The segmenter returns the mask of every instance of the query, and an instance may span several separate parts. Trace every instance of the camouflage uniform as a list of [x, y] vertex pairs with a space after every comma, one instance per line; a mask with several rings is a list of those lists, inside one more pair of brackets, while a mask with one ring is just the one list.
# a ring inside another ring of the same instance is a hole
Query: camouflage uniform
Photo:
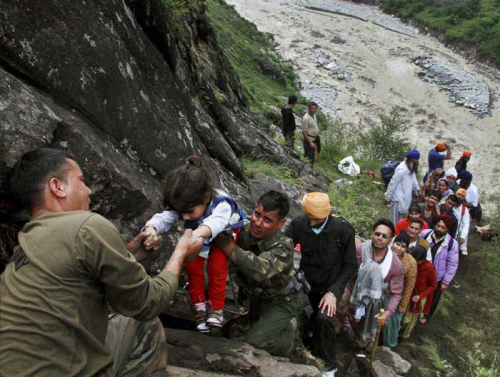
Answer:
[[293, 259], [293, 242], [279, 232], [262, 240], [252, 238], [248, 224], [240, 234], [238, 241], [230, 258], [237, 267], [242, 278], [243, 286], [250, 290], [261, 289], [262, 293], [258, 313], [260, 318], [246, 335], [247, 342], [257, 348], [263, 349], [276, 356], [288, 356], [292, 350], [297, 329], [297, 318], [300, 312], [302, 305], [301, 297], [293, 287], [294, 270]]
[[106, 372], [106, 377], [120, 377], [124, 376], [131, 377], [162, 377], [166, 376], [167, 345], [164, 330], [161, 321], [157, 318], [148, 322], [143, 322], [137, 321], [132, 318], [116, 314], [111, 316], [108, 325], [108, 332], [106, 338], [106, 347], [113, 352], [113, 366]]

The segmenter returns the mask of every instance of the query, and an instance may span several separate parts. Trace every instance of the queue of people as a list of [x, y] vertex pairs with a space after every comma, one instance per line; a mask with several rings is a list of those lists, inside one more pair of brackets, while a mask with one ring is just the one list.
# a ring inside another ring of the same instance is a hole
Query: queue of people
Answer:
[[[377, 220], [368, 241], [356, 238], [355, 230], [349, 222], [332, 212], [328, 195], [320, 192], [307, 193], [301, 200], [303, 215], [293, 219], [283, 233], [290, 205], [286, 194], [274, 190], [263, 194], [248, 219], [235, 200], [212, 184], [209, 173], [200, 158], [191, 157], [165, 178], [163, 195], [165, 211], [153, 216], [135, 238], [127, 244], [109, 221], [89, 211], [90, 193], [79, 166], [72, 156], [63, 151], [43, 148], [26, 153], [16, 164], [11, 181], [12, 191], [21, 198], [31, 213], [31, 219], [20, 233], [12, 261], [0, 277], [2, 300], [0, 307], [0, 371], [15, 376], [166, 376], [166, 335], [157, 316], [167, 309], [177, 288], [181, 270], [186, 269], [196, 331], [204, 333], [223, 326], [227, 272], [229, 262], [237, 269], [240, 286], [240, 301], [250, 302], [251, 326], [245, 336], [248, 343], [277, 356], [290, 356], [300, 345], [300, 314], [306, 296], [313, 310], [302, 336], [305, 344], [326, 362], [325, 377], [338, 375], [335, 347], [338, 317], [346, 328], [354, 327], [355, 355], [363, 358], [373, 347], [378, 326], [383, 328], [382, 343], [395, 347], [399, 337], [408, 337], [418, 323], [425, 324], [435, 312], [442, 294], [451, 284], [458, 267], [458, 249], [465, 253], [472, 209], [478, 207], [477, 189], [471, 188], [472, 174], [463, 169], [455, 183], [460, 187], [439, 206], [444, 192], [438, 188], [425, 194], [425, 203], [417, 203], [421, 193], [416, 177], [420, 153], [413, 149], [397, 168], [385, 195], [386, 204], [390, 206], [390, 219]], [[184, 221], [185, 231], [159, 276], [150, 277], [138, 262], [160, 247], [158, 233], [167, 232], [177, 221]], [[300, 274], [294, 268], [294, 248], [299, 244], [301, 249]], [[431, 154], [437, 168], [442, 169], [437, 154], [443, 151], [442, 145]], [[307, 141], [317, 147], [311, 122]], [[204, 263], [207, 262], [208, 282], [205, 282]], [[309, 116], [314, 120], [315, 109], [310, 106]], [[454, 182], [448, 181], [447, 190], [453, 190]]]

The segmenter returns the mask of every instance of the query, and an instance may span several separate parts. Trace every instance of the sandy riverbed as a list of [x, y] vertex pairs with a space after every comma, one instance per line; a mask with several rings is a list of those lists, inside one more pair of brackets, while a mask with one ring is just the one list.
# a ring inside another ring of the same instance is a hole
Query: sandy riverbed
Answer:
[[[416, 33], [412, 36], [389, 30], [373, 21], [373, 7], [332, 0], [335, 4], [335, 8], [355, 16], [358, 12], [367, 22], [347, 16], [309, 10], [304, 7], [329, 1], [312, 0], [308, 1], [287, 0], [228, 0], [242, 16], [256, 24], [260, 31], [272, 33], [279, 44], [277, 50], [284, 59], [292, 61], [307, 94], [315, 93], [321, 97], [320, 106], [346, 121], [357, 123], [369, 119], [377, 121], [380, 113], [388, 110], [395, 105], [405, 108], [412, 125], [409, 135], [412, 144], [416, 145], [422, 153], [422, 169], [427, 169], [427, 153], [435, 144], [436, 140], [446, 140], [452, 148], [453, 161], [446, 161], [445, 168], [452, 167], [463, 150], [470, 149], [474, 153], [469, 168], [480, 191], [482, 203], [487, 203], [490, 209], [499, 202], [500, 144], [500, 81], [478, 72], [476, 66], [444, 46], [435, 38]], [[479, 119], [471, 110], [453, 103], [449, 94], [431, 80], [425, 81], [417, 75], [422, 69], [413, 63], [412, 59], [419, 56], [428, 56], [474, 75], [489, 87], [493, 103], [490, 115]], [[318, 55], [329, 55], [329, 60], [335, 63], [350, 81], [324, 68], [317, 67]], [[394, 19], [381, 21], [381, 25], [389, 21], [391, 28], [404, 30], [408, 27]]]

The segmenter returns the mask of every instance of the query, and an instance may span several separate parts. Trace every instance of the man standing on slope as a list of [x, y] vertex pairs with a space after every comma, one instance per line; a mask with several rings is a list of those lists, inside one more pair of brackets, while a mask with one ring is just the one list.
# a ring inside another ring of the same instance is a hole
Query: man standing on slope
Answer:
[[321, 146], [319, 132], [319, 128], [317, 122], [316, 113], [318, 109], [318, 105], [314, 102], [310, 102], [308, 106], [308, 112], [304, 116], [302, 122], [303, 129], [302, 129], [304, 140], [303, 139], [304, 151], [304, 156], [310, 161], [311, 165], [314, 165], [315, 157], [316, 153], [320, 154]]
[[283, 123], [283, 127], [282, 131], [285, 139], [286, 145], [291, 151], [294, 151], [295, 133], [296, 127], [294, 114], [293, 109], [297, 102], [297, 98], [294, 94], [288, 97], [288, 102], [281, 110], [282, 117]]
[[[429, 312], [427, 319], [431, 318], [437, 308], [443, 291], [447, 290], [457, 271], [459, 261], [458, 248], [458, 242], [451, 237], [449, 233], [453, 223], [450, 216], [444, 214], [436, 217], [434, 223], [434, 230], [423, 230], [421, 235], [430, 245], [426, 259], [432, 262], [436, 269], [438, 285], [433, 298], [432, 303], [426, 303], [426, 309], [429, 308]], [[419, 323], [425, 323], [425, 319]]]
[[420, 155], [419, 150], [411, 150], [406, 157], [406, 161], [401, 162], [396, 169], [394, 174], [387, 188], [385, 195], [385, 204], [390, 207], [390, 219], [394, 225], [395, 224], [406, 216], [409, 210], [411, 204], [413, 191], [419, 193], [419, 187], [416, 176]]
[[[164, 329], [157, 317], [168, 306], [177, 288], [179, 275], [186, 258], [196, 255], [201, 250], [202, 240], [191, 240], [191, 231], [186, 231], [178, 243], [169, 261], [161, 273], [152, 279], [137, 261], [148, 256], [141, 245], [148, 234], [142, 233], [126, 246], [121, 236], [111, 222], [89, 211], [91, 190], [85, 185], [82, 171], [70, 155], [62, 151], [43, 148], [25, 153], [15, 167], [11, 182], [12, 191], [20, 197], [30, 210], [31, 219], [20, 232], [12, 260], [0, 278], [0, 374], [8, 376], [66, 377], [70, 376], [99, 377], [133, 375], [161, 377], [166, 375], [166, 346]], [[109, 306], [116, 314], [108, 322]]]

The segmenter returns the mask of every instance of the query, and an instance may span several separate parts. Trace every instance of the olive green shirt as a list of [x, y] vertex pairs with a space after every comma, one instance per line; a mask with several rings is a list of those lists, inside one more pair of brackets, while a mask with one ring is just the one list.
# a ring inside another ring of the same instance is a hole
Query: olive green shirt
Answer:
[[292, 240], [286, 237], [280, 232], [261, 240], [256, 239], [250, 235], [249, 225], [247, 224], [240, 234], [236, 245], [230, 259], [236, 266], [246, 279], [246, 285], [263, 289], [270, 296], [290, 293], [286, 288], [294, 276], [294, 272], [293, 255], [294, 249]]
[[178, 278], [166, 271], [153, 278], [148, 276], [143, 268], [127, 250], [123, 238], [111, 223], [99, 215], [86, 211], [75, 211], [40, 215], [31, 220], [18, 235], [20, 245], [15, 249], [13, 259], [0, 278], [0, 375], [5, 376], [67, 377], [72, 376], [103, 376], [112, 361], [110, 351], [104, 346], [108, 323], [108, 303], [114, 311], [141, 321], [148, 321], [158, 316], [170, 302], [178, 284]]

